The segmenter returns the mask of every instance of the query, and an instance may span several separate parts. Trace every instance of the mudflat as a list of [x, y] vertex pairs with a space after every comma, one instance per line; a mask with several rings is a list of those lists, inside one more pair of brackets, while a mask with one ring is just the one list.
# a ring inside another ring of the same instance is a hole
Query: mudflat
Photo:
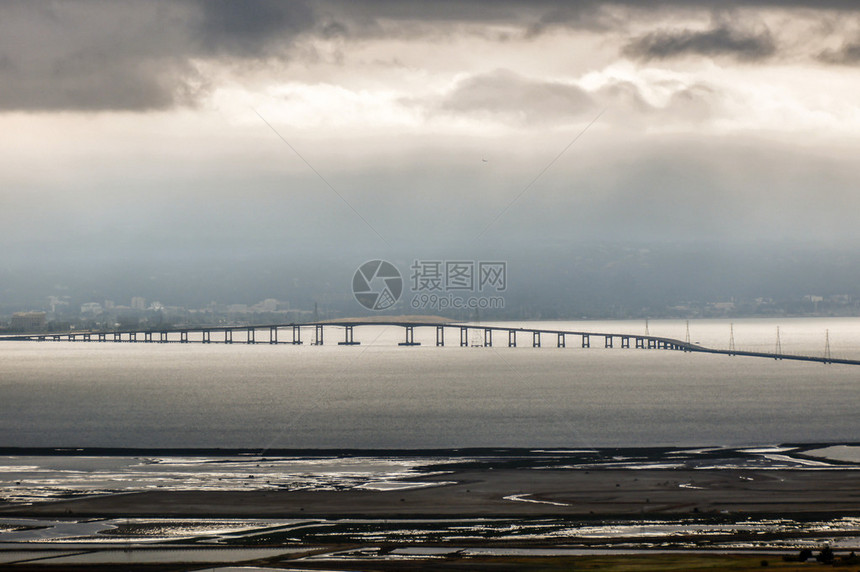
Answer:
[[860, 516], [860, 471], [855, 469], [833, 470], [766, 470], [744, 469], [691, 470], [665, 469], [621, 470], [583, 470], [483, 469], [415, 477], [415, 482], [439, 484], [402, 490], [348, 489], [344, 490], [188, 491], [149, 491], [45, 502], [31, 505], [0, 505], [0, 514], [39, 516], [178, 516], [271, 517], [372, 517], [376, 518], [435, 517], [531, 517], [547, 516], [594, 517], [652, 517], [661, 515], [708, 514], [803, 516]]

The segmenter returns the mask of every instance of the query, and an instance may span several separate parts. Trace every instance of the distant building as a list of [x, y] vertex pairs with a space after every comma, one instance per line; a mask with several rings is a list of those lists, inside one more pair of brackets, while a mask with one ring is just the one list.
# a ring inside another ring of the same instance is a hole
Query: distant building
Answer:
[[96, 302], [89, 302], [81, 305], [81, 314], [90, 314], [97, 315], [102, 313], [103, 309], [101, 304]]
[[146, 302], [145, 298], [141, 297], [132, 297], [130, 305], [132, 309], [137, 310], [141, 310], [141, 311], [146, 309]]
[[27, 332], [44, 330], [46, 325], [46, 312], [20, 312], [12, 314], [10, 329], [17, 332]]
[[65, 297], [58, 297], [53, 295], [48, 297], [51, 313], [56, 313], [58, 306], [68, 306], [68, 302], [62, 298], [67, 298]]
[[269, 313], [278, 311], [281, 305], [279, 301], [275, 299], [270, 298], [262, 301], [254, 305], [250, 309], [250, 311], [260, 313]]

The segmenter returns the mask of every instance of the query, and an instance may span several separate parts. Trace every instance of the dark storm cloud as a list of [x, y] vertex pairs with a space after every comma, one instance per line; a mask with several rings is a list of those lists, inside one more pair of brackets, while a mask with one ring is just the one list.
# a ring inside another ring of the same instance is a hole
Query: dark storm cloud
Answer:
[[[709, 17], [713, 12], [760, 8], [858, 11], [855, 2], [837, 0], [777, 2], [773, 0], [665, 0], [644, 5], [632, 0], [607, 1], [591, 0], [440, 0], [432, 2], [411, 0], [321, 0], [317, 2], [264, 0], [233, 1], [225, 0], [66, 0], [62, 2], [38, 2], [27, 0], [0, 0], [0, 111], [152, 110], [194, 104], [208, 93], [212, 79], [204, 76], [199, 62], [286, 59], [297, 57], [296, 43], [306, 37], [340, 37], [358, 41], [396, 34], [408, 36], [479, 33], [482, 25], [499, 25], [519, 31], [514, 36], [525, 37], [558, 27], [596, 31], [615, 30], [623, 39], [625, 20], [657, 21], [677, 11]], [[727, 25], [704, 31], [659, 31], [636, 39], [627, 46], [628, 54], [640, 59], [663, 58], [686, 55], [728, 55], [751, 62], [774, 53], [776, 45], [768, 32], [745, 32]], [[853, 61], [857, 50], [849, 44], [840, 51], [822, 56], [833, 61]]]
[[661, 30], [647, 34], [630, 42], [623, 50], [624, 54], [634, 58], [644, 60], [663, 59], [690, 56], [731, 56], [744, 61], [752, 61], [761, 60], [775, 54], [776, 46], [769, 30], [755, 32], [739, 30], [725, 24], [708, 30]]
[[663, 8], [703, 10], [708, 11], [741, 8], [770, 8], [836, 10], [857, 11], [858, 7], [854, 0], [676, 0], [658, 0], [646, 3], [636, 0], [439, 0], [431, 2], [424, 0], [329, 0], [318, 4], [342, 14], [349, 14], [352, 20], [385, 18], [397, 20], [418, 19], [428, 21], [447, 21], [482, 22], [505, 21], [511, 23], [521, 23], [536, 15], [547, 21], [576, 22], [591, 23], [591, 16], [606, 8], [636, 8], [645, 12]]
[[299, 34], [314, 27], [316, 23], [316, 17], [312, 11], [304, 2], [271, 0], [254, 0], [242, 2], [231, 0], [202, 0], [198, 4], [203, 16], [192, 26], [191, 35], [199, 38], [202, 50], [211, 54], [243, 58], [265, 56], [277, 51]]

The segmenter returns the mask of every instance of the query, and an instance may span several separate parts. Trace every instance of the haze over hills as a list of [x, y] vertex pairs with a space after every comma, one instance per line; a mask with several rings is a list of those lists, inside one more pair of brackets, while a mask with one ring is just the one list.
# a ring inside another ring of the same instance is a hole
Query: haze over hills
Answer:
[[[502, 296], [505, 307], [480, 310], [481, 317], [519, 319], [731, 316], [736, 315], [857, 315], [860, 296], [860, 253], [831, 249], [772, 246], [734, 246], [653, 244], [649, 246], [592, 244], [546, 245], [487, 249], [477, 257], [472, 249], [452, 250], [449, 256], [413, 254], [405, 249], [383, 249], [381, 254], [347, 246], [321, 259], [315, 252], [297, 251], [278, 245], [239, 257], [173, 253], [169, 259], [141, 256], [126, 258], [84, 256], [62, 260], [22, 259], [1, 269], [2, 288], [1, 313], [7, 315], [17, 311], [49, 309], [51, 297], [62, 302], [68, 312], [75, 313], [82, 304], [109, 300], [127, 307], [132, 296], [187, 309], [252, 305], [269, 298], [284, 302], [289, 309], [309, 313], [316, 307], [323, 318], [377, 314], [361, 307], [352, 295], [351, 280], [360, 263], [379, 257], [393, 262], [403, 277], [404, 291], [399, 303], [384, 313], [393, 315], [438, 313], [461, 319], [475, 316], [474, 310], [436, 312], [434, 308], [409, 307], [415, 292], [411, 268], [416, 260], [504, 261], [507, 266], [507, 285], [503, 292], [488, 291], [468, 294]], [[438, 295], [464, 293], [439, 291]]]

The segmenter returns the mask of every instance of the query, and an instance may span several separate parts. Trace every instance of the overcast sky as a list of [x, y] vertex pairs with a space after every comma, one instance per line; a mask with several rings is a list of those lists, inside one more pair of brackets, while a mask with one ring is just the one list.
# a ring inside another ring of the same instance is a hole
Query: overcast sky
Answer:
[[241, 256], [254, 250], [302, 252], [323, 258], [336, 249], [355, 250], [358, 261], [398, 250], [420, 256], [502, 244], [523, 249], [595, 239], [647, 242], [753, 243], [759, 240], [854, 245], [860, 243], [860, 167], [860, 11], [852, 1], [665, 1], [661, 2], [541, 1], [447, 1], [357, 0], [302, 2], [198, 0], [63, 0], [0, 0], [0, 243], [7, 268], [21, 259], [158, 257]]

